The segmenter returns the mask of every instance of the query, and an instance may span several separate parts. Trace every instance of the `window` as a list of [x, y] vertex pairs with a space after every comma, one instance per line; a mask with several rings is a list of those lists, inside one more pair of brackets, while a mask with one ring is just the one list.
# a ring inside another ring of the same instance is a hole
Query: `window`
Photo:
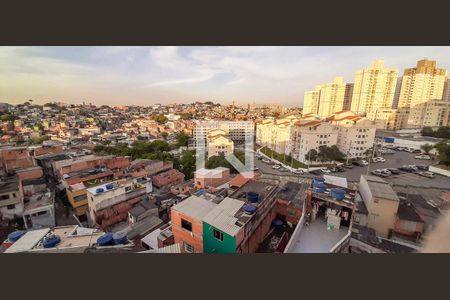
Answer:
[[223, 233], [215, 229], [213, 229], [213, 234], [214, 238], [219, 239], [217, 240], [223, 241]]
[[15, 207], [15, 205], [13, 204], [9, 205], [7, 205], [7, 209], [10, 210], [14, 209]]
[[2, 195], [0, 196], [0, 200], [6, 200], [10, 198], [9, 194], [5, 194], [7, 195]]
[[191, 245], [185, 242], [183, 243], [183, 247], [185, 251], [185, 252], [192, 253], [194, 253], [194, 247]]
[[183, 219], [181, 219], [181, 227], [184, 229], [192, 232], [192, 223]]

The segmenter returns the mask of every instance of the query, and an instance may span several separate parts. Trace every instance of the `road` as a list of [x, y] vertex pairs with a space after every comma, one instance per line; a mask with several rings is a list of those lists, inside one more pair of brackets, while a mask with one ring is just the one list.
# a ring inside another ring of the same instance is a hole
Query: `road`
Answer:
[[[345, 172], [335, 173], [331, 173], [330, 175], [342, 177], [346, 177], [349, 182], [359, 182], [361, 175], [370, 174], [370, 171], [378, 169], [389, 168], [398, 168], [404, 165], [429, 165], [434, 163], [436, 161], [428, 160], [424, 160], [414, 159], [417, 154], [395, 151], [394, 154], [385, 155], [386, 162], [382, 163], [372, 163], [368, 166], [362, 167], [354, 166], [353, 169], [345, 169]], [[413, 173], [402, 173], [400, 174], [384, 178], [386, 181], [391, 182], [397, 185], [407, 185], [425, 187], [443, 188], [448, 189], [450, 180], [447, 177], [439, 175], [432, 179], [420, 176]], [[279, 175], [294, 175], [290, 172], [280, 172], [277, 170], [272, 169], [272, 166], [262, 162], [262, 161], [255, 158], [255, 166], [263, 173]], [[307, 177], [313, 177], [316, 175], [298, 175], [296, 176]]]

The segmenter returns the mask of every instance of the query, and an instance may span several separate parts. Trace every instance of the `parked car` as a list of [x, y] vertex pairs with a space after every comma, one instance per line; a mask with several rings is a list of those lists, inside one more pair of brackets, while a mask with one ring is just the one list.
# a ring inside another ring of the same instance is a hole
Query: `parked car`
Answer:
[[389, 170], [392, 174], [396, 175], [401, 173], [398, 169], [394, 168], [387, 168], [387, 170]]
[[339, 172], [339, 171], [337, 167], [333, 167], [329, 169], [332, 173], [335, 173]]
[[383, 169], [379, 170], [382, 171], [380, 172], [388, 176], [392, 175], [392, 173], [387, 169]]
[[341, 166], [338, 166], [336, 167], [339, 173], [340, 172], [345, 172], [345, 168], [344, 167], [340, 165]]
[[375, 170], [371, 171], [371, 174], [382, 177], [387, 177], [386, 175], [381, 172], [381, 170]]
[[322, 168], [320, 169], [323, 173], [328, 174], [332, 172], [327, 168]]
[[282, 167], [277, 170], [280, 172], [288, 172], [289, 170], [283, 167]]
[[411, 173], [415, 172], [414, 168], [409, 167], [411, 166], [404, 165], [398, 168], [398, 169], [405, 172]]
[[254, 171], [258, 171], [260, 169], [258, 167], [254, 167], [250, 170]]
[[352, 169], [353, 167], [353, 165], [351, 164], [344, 164], [343, 167], [345, 168]]
[[428, 166], [420, 165], [416, 165], [416, 168], [419, 170], [424, 171], [428, 171], [429, 167]]
[[373, 157], [373, 162], [385, 162], [386, 160], [382, 157], [375, 157], [374, 159]]
[[365, 160], [361, 160], [361, 162], [360, 162], [363, 166], [367, 166], [369, 163]]
[[352, 163], [353, 165], [362, 167], [363, 166], [361, 162], [357, 161], [353, 161]]
[[276, 164], [271, 167], [274, 169], [279, 169], [282, 167], [280, 165], [276, 165]]
[[296, 170], [291, 171], [296, 174], [304, 174], [304, 171], [300, 169], [296, 169]]
[[421, 171], [417, 173], [418, 175], [423, 176], [429, 178], [433, 178], [435, 177], [434, 173], [427, 171]]
[[322, 171], [318, 169], [316, 170], [312, 170], [308, 172], [315, 175], [322, 175]]
[[420, 159], [429, 160], [432, 158], [428, 155], [422, 154], [423, 155], [419, 155], [415, 156], [416, 159]]
[[266, 163], [270, 163], [270, 160], [266, 159], [262, 159], [263, 162]]
[[419, 149], [415, 149], [411, 152], [414, 153], [420, 153], [421, 155], [422, 151]]

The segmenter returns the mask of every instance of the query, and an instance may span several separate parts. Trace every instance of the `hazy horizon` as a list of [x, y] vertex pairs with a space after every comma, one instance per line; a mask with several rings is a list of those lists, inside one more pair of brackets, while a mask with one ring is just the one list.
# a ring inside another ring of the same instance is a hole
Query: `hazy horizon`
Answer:
[[237, 105], [256, 104], [302, 106], [304, 92], [313, 89], [316, 85], [332, 81], [335, 76], [342, 76], [346, 82], [353, 82], [355, 73], [359, 69], [369, 67], [374, 59], [384, 59], [386, 67], [398, 69], [401, 76], [404, 69], [414, 67], [417, 61], [425, 57], [436, 61], [439, 68], [450, 69], [450, 47], [410, 47], [406, 46], [380, 47], [356, 47], [350, 46], [328, 47], [174, 47], [124, 47], [88, 46], [66, 47], [59, 46], [41, 47], [12, 47], [2, 46], [0, 51], [0, 101], [18, 105], [32, 98], [37, 105], [55, 101], [69, 103], [91, 102], [97, 105], [142, 105], [184, 103], [212, 101], [216, 103], [229, 104], [234, 100]]

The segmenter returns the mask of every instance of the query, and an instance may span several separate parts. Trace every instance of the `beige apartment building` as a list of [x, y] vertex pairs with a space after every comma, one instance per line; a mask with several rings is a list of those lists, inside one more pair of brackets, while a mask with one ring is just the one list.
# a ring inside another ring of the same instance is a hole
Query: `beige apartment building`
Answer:
[[381, 108], [392, 108], [398, 74], [398, 70], [384, 67], [384, 60], [375, 60], [370, 68], [359, 70], [356, 73], [354, 84], [351, 108], [352, 111], [358, 114], [368, 113], [369, 112]]
[[[420, 128], [424, 126], [441, 126], [432, 124], [446, 123], [441, 119], [443, 114], [445, 119], [445, 103], [437, 103], [446, 98], [447, 70], [436, 67], [436, 61], [424, 59], [417, 62], [417, 66], [414, 68], [405, 69], [401, 86], [398, 106], [402, 111], [404, 117], [408, 120], [402, 124], [402, 128]], [[433, 104], [428, 105], [428, 101], [434, 101]], [[427, 123], [433, 125], [424, 125], [425, 119]]]
[[450, 122], [450, 102], [446, 101], [440, 101], [432, 100], [427, 102], [421, 103], [410, 109], [408, 120], [408, 127], [413, 128], [432, 127], [449, 126]]
[[374, 229], [380, 237], [388, 237], [395, 226], [397, 213], [400, 201], [397, 195], [390, 185], [381, 178], [367, 175], [362, 175], [359, 184], [359, 191], [368, 211], [367, 226]]
[[394, 130], [399, 129], [398, 126], [399, 126], [397, 122], [398, 117], [397, 110], [392, 108], [378, 108], [367, 113], [367, 119], [368, 119], [374, 122], [377, 129], [383, 129]]
[[234, 143], [223, 130], [219, 129], [215, 129], [210, 131], [209, 131], [207, 139], [207, 152], [208, 158], [214, 156], [218, 156], [222, 155], [226, 156], [230, 154], [233, 154], [234, 150]]
[[333, 82], [320, 85], [316, 86], [315, 91], [309, 91], [305, 92], [304, 97], [304, 103], [303, 114], [307, 114], [311, 113], [319, 115], [321, 117], [327, 117], [338, 111], [342, 110], [344, 106], [344, 100], [346, 89], [346, 85], [344, 82], [343, 77], [336, 77]]
[[291, 136], [291, 132], [294, 125], [299, 119], [294, 116], [288, 116], [288, 117], [281, 119], [276, 120], [270, 119], [263, 120], [260, 124], [257, 124], [256, 131], [256, 143], [264, 147], [267, 147], [272, 150], [278, 153], [290, 154], [292, 150], [290, 140]]

